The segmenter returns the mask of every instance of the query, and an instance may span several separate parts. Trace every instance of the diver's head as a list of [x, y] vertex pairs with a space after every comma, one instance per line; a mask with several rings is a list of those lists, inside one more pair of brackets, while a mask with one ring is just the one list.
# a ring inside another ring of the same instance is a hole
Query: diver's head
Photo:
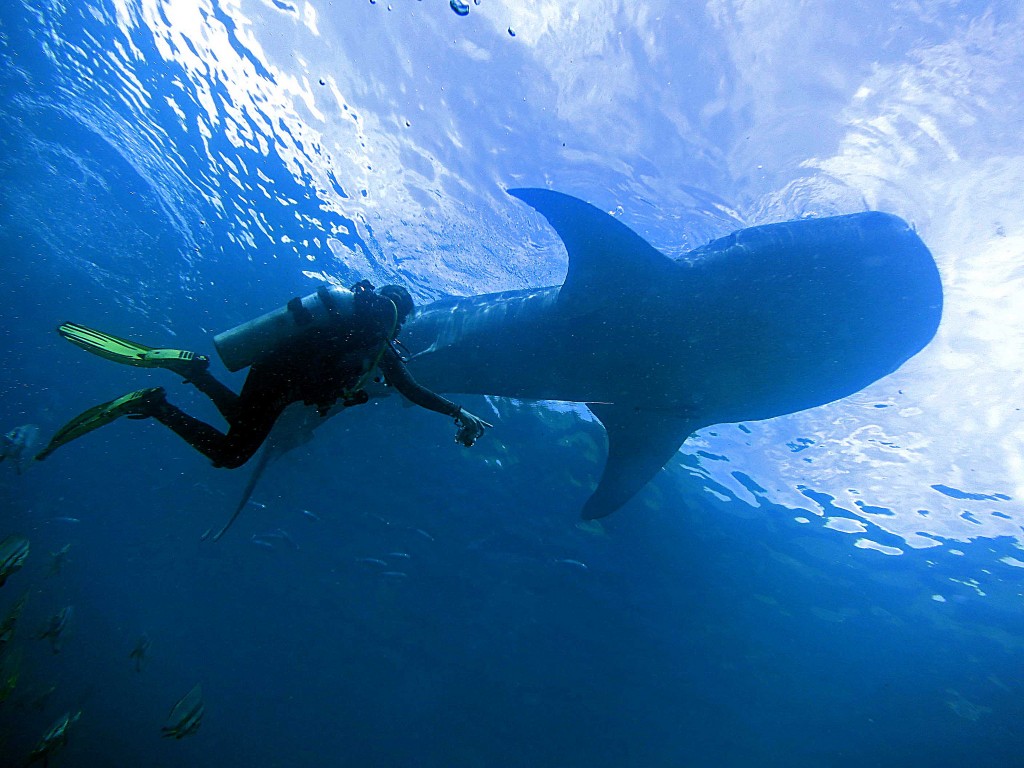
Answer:
[[398, 315], [398, 324], [402, 325], [415, 308], [412, 297], [408, 290], [399, 285], [386, 285], [377, 290], [378, 294], [392, 301], [396, 308]]

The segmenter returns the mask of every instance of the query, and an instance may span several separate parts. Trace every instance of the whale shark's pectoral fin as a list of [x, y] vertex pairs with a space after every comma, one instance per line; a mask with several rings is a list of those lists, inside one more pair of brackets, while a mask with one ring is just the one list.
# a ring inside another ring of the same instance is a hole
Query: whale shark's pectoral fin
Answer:
[[604, 472], [594, 492], [583, 507], [582, 517], [589, 520], [607, 516], [619, 508], [649, 482], [677, 451], [688, 436], [703, 425], [673, 413], [638, 410], [622, 406], [590, 404], [589, 408], [606, 428], [608, 442], [608, 455]]

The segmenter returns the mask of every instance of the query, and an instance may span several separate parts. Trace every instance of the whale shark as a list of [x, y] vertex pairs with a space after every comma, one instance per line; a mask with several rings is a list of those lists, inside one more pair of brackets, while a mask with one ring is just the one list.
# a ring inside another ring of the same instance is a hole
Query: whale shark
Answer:
[[[582, 511], [583, 519], [605, 518], [637, 494], [697, 430], [718, 424], [757, 421], [820, 406], [855, 393], [899, 368], [933, 338], [942, 316], [943, 294], [938, 269], [928, 248], [904, 219], [880, 211], [806, 219], [743, 229], [670, 259], [615, 217], [575, 197], [545, 189], [507, 190], [545, 217], [563, 242], [569, 260], [563, 285], [442, 299], [416, 310], [400, 334], [409, 369], [418, 382], [438, 392], [585, 404], [606, 430], [608, 446], [604, 471]], [[237, 518], [269, 463], [310, 438], [322, 420], [314, 410], [296, 405], [270, 436], [232, 518], [213, 538], [218, 540]], [[370, 398], [386, 397], [394, 391], [378, 384], [368, 388]]]
[[757, 421], [805, 410], [849, 396], [896, 370], [931, 340], [941, 320], [943, 296], [938, 268], [928, 248], [904, 220], [881, 211], [800, 220], [743, 229], [670, 259], [616, 218], [577, 198], [547, 189], [509, 189], [509, 193], [541, 213], [561, 239], [568, 256], [567, 276], [560, 286], [442, 299], [419, 309], [404, 327], [401, 339], [409, 353], [408, 368], [417, 381], [436, 392], [584, 403], [605, 428], [608, 446], [604, 473], [581, 511], [584, 519], [598, 519], [614, 512], [641, 490], [697, 430], [718, 424]]

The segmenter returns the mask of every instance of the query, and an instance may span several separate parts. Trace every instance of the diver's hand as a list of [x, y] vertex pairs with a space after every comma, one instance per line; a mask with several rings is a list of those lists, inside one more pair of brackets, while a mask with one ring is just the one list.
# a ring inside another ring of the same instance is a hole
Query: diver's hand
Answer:
[[474, 445], [475, 441], [484, 434], [485, 428], [494, 426], [462, 408], [460, 408], [459, 413], [455, 418], [455, 423], [460, 426], [454, 439], [466, 447], [470, 447]]

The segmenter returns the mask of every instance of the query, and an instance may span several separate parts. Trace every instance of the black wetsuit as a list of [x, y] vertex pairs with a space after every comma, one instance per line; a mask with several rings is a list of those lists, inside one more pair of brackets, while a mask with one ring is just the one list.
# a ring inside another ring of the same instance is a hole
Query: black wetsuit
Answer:
[[226, 434], [168, 403], [160, 403], [152, 415], [213, 461], [216, 467], [238, 468], [255, 454], [270, 432], [278, 417], [290, 403], [301, 402], [316, 406], [323, 417], [339, 398], [349, 396], [383, 347], [378, 366], [387, 383], [416, 405], [453, 417], [459, 416], [459, 406], [418, 385], [410, 375], [388, 336], [394, 322], [394, 307], [390, 300], [370, 291], [357, 292], [354, 317], [328, 328], [314, 331], [297, 343], [271, 353], [252, 365], [240, 394], [236, 394], [204, 369], [195, 372], [188, 380], [211, 399], [230, 426]]

